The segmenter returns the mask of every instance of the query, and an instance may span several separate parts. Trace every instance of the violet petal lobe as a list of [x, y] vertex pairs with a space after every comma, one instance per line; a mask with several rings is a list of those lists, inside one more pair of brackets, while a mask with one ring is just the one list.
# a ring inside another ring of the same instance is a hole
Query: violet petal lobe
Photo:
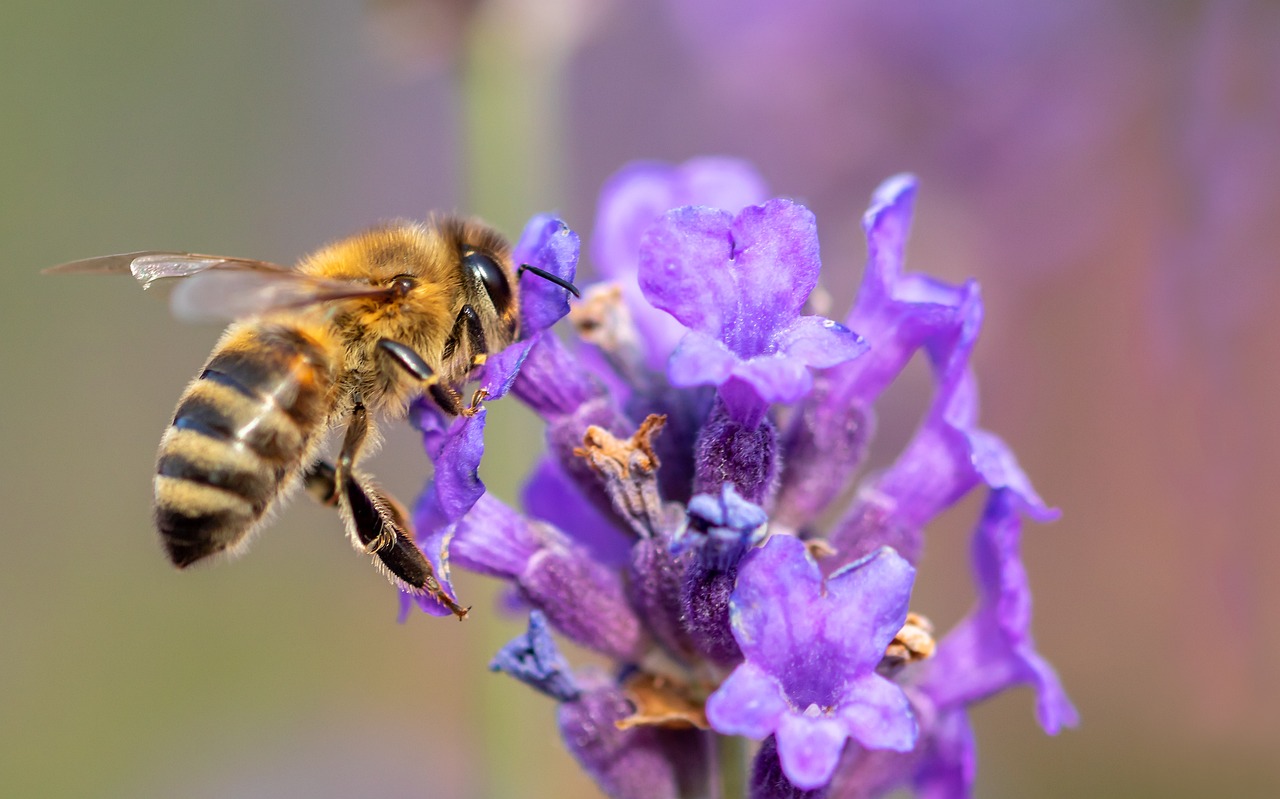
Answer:
[[643, 236], [640, 251], [639, 284], [645, 296], [653, 306], [670, 314], [688, 328], [722, 340], [728, 320], [737, 304], [733, 276], [726, 267], [733, 255], [733, 242], [729, 233], [733, 218], [728, 212], [699, 206], [686, 206], [669, 211], [650, 227]]
[[798, 715], [793, 713], [783, 715], [776, 734], [779, 757], [782, 768], [791, 783], [800, 789], [813, 789], [826, 785], [831, 779], [847, 740], [847, 733], [843, 724], [835, 718], [824, 718], [818, 715]]
[[[483, 452], [486, 411], [482, 406], [473, 416], [450, 418], [443, 414], [432, 403], [423, 400], [411, 408], [411, 420], [422, 433], [424, 446], [435, 467], [435, 473], [419, 496], [412, 513], [416, 542], [432, 566], [441, 589], [452, 599], [457, 599], [451, 584], [449, 549], [456, 523], [486, 491], [477, 471]], [[429, 595], [415, 596], [408, 598], [430, 615], [444, 615], [450, 611]], [[402, 598], [402, 610], [407, 606]]]
[[846, 643], [851, 655], [861, 663], [878, 664], [889, 644], [905, 622], [915, 574], [915, 569], [890, 548], [884, 547], [856, 562], [848, 565], [832, 574], [826, 581], [829, 632], [846, 635], [857, 633], [855, 639]]
[[1055, 734], [1064, 726], [1075, 726], [1080, 719], [1054, 670], [1036, 650], [1030, 630], [1031, 612], [1030, 586], [1019, 553], [1023, 500], [1010, 488], [992, 491], [973, 539], [974, 568], [979, 592], [978, 607], [939, 642], [936, 656], [929, 663], [919, 687], [944, 711], [968, 705], [1016, 684], [1030, 683], [1037, 693], [1037, 718], [1047, 733]]
[[668, 363], [668, 376], [672, 385], [679, 388], [686, 388], [701, 385], [719, 385], [729, 379], [740, 360], [719, 338], [699, 331], [689, 331], [679, 342]]
[[854, 359], [867, 351], [868, 345], [865, 339], [836, 321], [818, 316], [800, 316], [777, 335], [779, 355], [799, 361], [813, 368], [829, 368]]
[[[563, 222], [549, 215], [538, 215], [529, 221], [513, 251], [513, 261], [517, 266], [529, 264], [570, 282], [574, 281], [580, 249], [579, 237]], [[527, 338], [550, 327], [569, 312], [568, 293], [564, 288], [526, 271], [519, 276], [521, 336]]]
[[784, 773], [780, 762], [776, 737], [771, 735], [762, 744], [753, 761], [748, 795], [752, 799], [822, 799], [828, 795], [825, 789], [804, 790], [793, 785]]
[[852, 736], [863, 746], [869, 749], [888, 749], [896, 751], [910, 751], [917, 740], [917, 726], [907, 697], [899, 686], [873, 671], [850, 679], [841, 698], [839, 712]]
[[738, 735], [760, 740], [774, 732], [788, 707], [780, 685], [776, 679], [754, 663], [744, 663], [736, 668], [706, 702], [706, 713], [712, 727], [723, 734]]

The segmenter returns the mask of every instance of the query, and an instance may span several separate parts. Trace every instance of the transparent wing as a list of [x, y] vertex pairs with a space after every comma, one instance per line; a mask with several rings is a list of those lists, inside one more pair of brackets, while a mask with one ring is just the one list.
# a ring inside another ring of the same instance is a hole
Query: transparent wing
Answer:
[[165, 251], [140, 251], [128, 253], [97, 257], [67, 263], [44, 270], [44, 274], [130, 274], [146, 286], [159, 279], [174, 277], [185, 277], [215, 268], [224, 270], [283, 273], [293, 273], [288, 267], [263, 261], [225, 256]]
[[376, 287], [363, 283], [317, 278], [295, 272], [216, 271], [195, 274], [177, 285], [170, 299], [171, 308], [177, 317], [190, 321], [228, 320], [256, 315], [273, 310], [293, 308], [338, 300], [368, 297], [387, 297], [393, 291], [386, 287]]
[[177, 317], [190, 321], [231, 320], [276, 310], [351, 298], [388, 296], [392, 290], [359, 282], [318, 278], [273, 263], [232, 257], [173, 252], [144, 251], [75, 261], [45, 270], [46, 274], [129, 274], [148, 288], [157, 281], [168, 278], [181, 278], [170, 298], [171, 308]]

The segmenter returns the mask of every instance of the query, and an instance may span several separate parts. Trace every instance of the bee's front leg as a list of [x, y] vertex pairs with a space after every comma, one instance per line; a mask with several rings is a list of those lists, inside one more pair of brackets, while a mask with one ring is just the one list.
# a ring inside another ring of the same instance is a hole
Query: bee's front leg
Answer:
[[[473, 396], [471, 406], [464, 406], [458, 387], [441, 382], [423, 358], [408, 345], [389, 339], [381, 339], [376, 346], [391, 358], [393, 362], [410, 375], [426, 384], [427, 392], [436, 405], [449, 415], [473, 415], [478, 407], [477, 396]], [[479, 331], [479, 319], [469, 304], [459, 315], [444, 348], [446, 359], [455, 351], [463, 331], [471, 330], [472, 326], [467, 320], [474, 320], [474, 329]], [[485, 356], [482, 350], [472, 357], [472, 368], [484, 362]], [[478, 335], [480, 345], [485, 344], [482, 330]], [[476, 335], [469, 335], [474, 347]]]

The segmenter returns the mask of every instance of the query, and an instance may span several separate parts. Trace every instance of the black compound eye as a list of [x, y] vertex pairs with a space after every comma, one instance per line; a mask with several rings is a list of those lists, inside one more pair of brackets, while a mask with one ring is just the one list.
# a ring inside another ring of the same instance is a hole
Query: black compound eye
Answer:
[[511, 302], [512, 297], [509, 283], [504, 272], [492, 258], [482, 253], [472, 251], [464, 254], [462, 260], [464, 268], [468, 269], [481, 280], [497, 312], [502, 315], [507, 309]]

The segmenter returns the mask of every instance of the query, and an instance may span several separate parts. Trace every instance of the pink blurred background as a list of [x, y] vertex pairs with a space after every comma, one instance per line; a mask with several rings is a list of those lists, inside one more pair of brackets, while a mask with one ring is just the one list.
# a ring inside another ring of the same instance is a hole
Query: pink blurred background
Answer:
[[[1082, 728], [1049, 740], [1034, 725], [1030, 693], [1018, 690], [978, 709], [979, 796], [1280, 796], [1280, 587], [1280, 422], [1280, 325], [1273, 310], [1280, 285], [1280, 8], [1271, 2], [1076, 2], [1055, 7], [1004, 0], [880, 3], [659, 2], [255, 3], [239, 0], [208, 7], [143, 0], [127, 4], [9, 3], [0, 12], [0, 179], [5, 385], [0, 408], [5, 550], [0, 566], [0, 795], [65, 797], [302, 796], [594, 797], [553, 736], [551, 702], [485, 669], [489, 656], [522, 625], [496, 611], [491, 581], [463, 578], [476, 618], [462, 625], [418, 616], [398, 626], [395, 595], [350, 549], [330, 513], [297, 501], [239, 562], [181, 575], [166, 565], [148, 521], [154, 449], [178, 395], [214, 343], [216, 328], [181, 325], [129, 282], [40, 278], [40, 267], [90, 255], [152, 247], [224, 252], [284, 262], [379, 219], [451, 208], [484, 215], [513, 235], [531, 213], [555, 209], [587, 237], [601, 181], [629, 160], [723, 154], [750, 158], [776, 189], [815, 208], [823, 241], [824, 281], [838, 310], [848, 305], [864, 256], [858, 219], [875, 184], [899, 170], [918, 173], [922, 185], [908, 265], [949, 279], [980, 278], [989, 311], [977, 358], [985, 425], [1007, 439], [1062, 521], [1027, 531], [1023, 546], [1036, 598], [1035, 634], [1083, 713]], [[970, 603], [965, 538], [978, 506], [967, 501], [931, 533], [915, 605], [946, 629]], [[499, 497], [513, 499], [539, 440], [539, 424], [512, 401], [494, 404], [484, 478]], [[370, 466], [400, 497], [414, 497], [430, 469], [405, 426]], [[908, 435], [928, 397], [922, 368], [896, 387], [876, 454], [887, 458]]]

